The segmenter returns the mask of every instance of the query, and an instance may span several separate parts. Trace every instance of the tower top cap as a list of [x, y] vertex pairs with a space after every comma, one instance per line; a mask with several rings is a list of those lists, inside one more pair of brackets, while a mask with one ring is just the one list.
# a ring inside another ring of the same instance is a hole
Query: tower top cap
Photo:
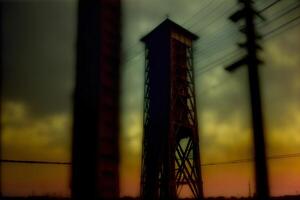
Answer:
[[158, 32], [162, 32], [166, 31], [166, 30], [171, 32], [172, 31], [177, 32], [188, 38], [192, 40], [197, 40], [199, 37], [193, 33], [182, 27], [176, 23], [171, 20], [167, 18], [168, 19], [166, 19], [156, 27], [149, 33], [143, 37], [141, 39], [142, 42], [146, 42], [147, 43], [153, 36], [154, 35], [160, 33]]

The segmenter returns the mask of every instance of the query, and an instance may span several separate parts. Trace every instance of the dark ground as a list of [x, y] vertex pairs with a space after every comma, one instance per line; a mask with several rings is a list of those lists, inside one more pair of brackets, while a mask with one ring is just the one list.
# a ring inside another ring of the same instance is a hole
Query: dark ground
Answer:
[[[2, 197], [1, 200], [70, 200], [70, 198], [49, 197], [46, 196], [42, 197]], [[252, 198], [248, 198], [226, 197], [207, 197], [209, 198], [205, 198], [205, 200], [255, 200]], [[272, 197], [271, 200], [300, 200], [300, 195], [296, 195], [298, 196], [286, 196], [276, 197]], [[139, 200], [138, 198], [126, 197], [123, 197], [118, 200]], [[191, 200], [193, 199], [186, 198], [182, 200]]]

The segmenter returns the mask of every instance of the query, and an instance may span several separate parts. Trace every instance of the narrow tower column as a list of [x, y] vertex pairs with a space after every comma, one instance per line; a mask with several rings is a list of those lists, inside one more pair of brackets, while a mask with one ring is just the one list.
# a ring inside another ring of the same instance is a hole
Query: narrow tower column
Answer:
[[77, 200], [82, 200], [84, 199], [93, 200], [119, 199], [119, 84], [120, 44], [120, 18], [121, 6], [120, 0], [94, 0], [90, 1], [80, 0], [78, 2], [77, 50], [76, 71], [76, 82], [74, 94], [73, 125], [72, 166], [72, 199]]
[[183, 187], [190, 192], [195, 199], [203, 199], [202, 181], [200, 163], [199, 141], [197, 120], [192, 56], [193, 52], [191, 43], [199, 37], [186, 30], [170, 20], [168, 18], [146, 36], [141, 39], [145, 44], [146, 48], [145, 90], [144, 113], [144, 130], [142, 160], [141, 193], [142, 200], [165, 199], [177, 199]]

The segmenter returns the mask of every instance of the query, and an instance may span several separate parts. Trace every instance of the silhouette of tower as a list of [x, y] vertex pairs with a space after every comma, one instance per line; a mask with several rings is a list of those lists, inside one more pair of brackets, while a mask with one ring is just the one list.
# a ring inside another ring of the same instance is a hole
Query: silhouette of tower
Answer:
[[[3, 60], [2, 51], [2, 17], [2, 6], [3, 2], [0, 2], [0, 159], [1, 161], [2, 159], [2, 125], [1, 127], [2, 123], [2, 104], [2, 58]], [[1, 168], [2, 164], [0, 160], [0, 198], [1, 200], [2, 196], [2, 172]]]
[[77, 59], [76, 68], [76, 83], [74, 97], [73, 149], [72, 164], [72, 199], [87, 199], [91, 200], [98, 199], [118, 199], [119, 195], [119, 136], [118, 138], [119, 130], [119, 73], [120, 51], [120, 0], [95, 0], [91, 1], [79, 0], [78, 9]]
[[193, 71], [192, 42], [198, 38], [197, 36], [168, 19], [167, 19], [147, 35], [140, 40], [145, 43], [145, 79], [144, 114], [144, 128], [142, 158], [141, 191], [141, 197], [143, 200], [164, 199], [172, 200], [178, 198], [181, 189], [184, 187], [189, 189], [195, 199], [203, 199], [202, 181], [200, 163], [199, 141], [196, 109], [194, 79]]

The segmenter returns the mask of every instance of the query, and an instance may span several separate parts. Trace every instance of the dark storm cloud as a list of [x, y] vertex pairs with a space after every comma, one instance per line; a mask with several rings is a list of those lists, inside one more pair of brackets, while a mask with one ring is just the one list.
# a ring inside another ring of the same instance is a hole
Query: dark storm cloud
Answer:
[[[176, 22], [176, 23], [183, 24], [187, 22], [193, 23], [198, 22], [193, 18], [191, 18], [192, 13], [194, 13], [198, 11], [200, 5], [206, 5], [209, 1], [200, 2], [197, 0], [182, 1], [166, 0], [151, 0], [147, 1], [133, 0], [125, 0], [123, 6], [123, 31], [124, 35], [123, 46], [127, 54], [135, 53], [139, 51], [143, 51], [142, 45], [139, 41], [139, 39], [150, 31], [165, 19], [168, 17]], [[133, 45], [135, 48], [130, 49], [127, 47], [132, 47]], [[219, 2], [216, 1], [212, 4]]]
[[76, 1], [52, 1], [5, 1], [3, 7], [3, 65], [4, 63], [3, 72], [4, 76], [3, 87], [3, 100], [18, 101], [26, 103], [35, 114], [43, 114], [55, 112], [62, 112], [70, 110], [71, 96], [72, 86], [73, 88], [75, 42], [76, 24]]

